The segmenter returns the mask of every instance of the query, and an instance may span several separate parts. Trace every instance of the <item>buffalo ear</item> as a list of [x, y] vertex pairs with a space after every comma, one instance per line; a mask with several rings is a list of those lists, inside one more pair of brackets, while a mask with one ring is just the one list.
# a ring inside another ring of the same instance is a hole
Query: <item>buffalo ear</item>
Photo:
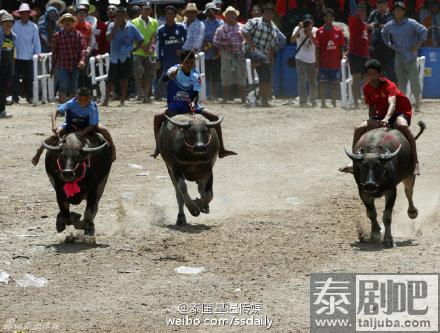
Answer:
[[345, 151], [345, 152], [350, 159], [354, 161], [359, 161], [359, 162], [363, 160], [364, 158], [364, 157], [360, 151], [358, 150], [359, 151], [355, 154], [351, 152], [346, 148], [348, 147], [344, 147]]

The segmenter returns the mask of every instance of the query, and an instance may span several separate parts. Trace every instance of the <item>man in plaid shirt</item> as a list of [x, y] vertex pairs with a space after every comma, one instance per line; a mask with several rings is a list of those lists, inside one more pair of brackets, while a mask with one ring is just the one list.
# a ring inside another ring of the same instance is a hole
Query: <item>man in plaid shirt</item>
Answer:
[[274, 60], [276, 47], [278, 42], [277, 33], [278, 29], [272, 21], [274, 17], [275, 9], [272, 4], [267, 4], [263, 6], [262, 17], [253, 18], [249, 20], [242, 30], [243, 36], [246, 42], [245, 51], [245, 57], [250, 58], [257, 71], [259, 78], [259, 89], [262, 100], [262, 106], [267, 107], [271, 106], [268, 101], [270, 99], [272, 92], [272, 87], [271, 83], [272, 79], [272, 65]]
[[64, 103], [67, 98], [72, 98], [76, 93], [78, 82], [79, 69], [85, 69], [85, 58], [87, 50], [87, 47], [85, 39], [81, 33], [75, 30], [76, 18], [70, 14], [65, 14], [59, 19], [59, 24], [64, 28], [53, 36], [52, 65], [51, 74], [52, 76], [56, 68], [59, 96], [59, 102]]
[[221, 76], [223, 92], [223, 99], [222, 103], [226, 105], [229, 95], [230, 89], [230, 85], [234, 84], [238, 84], [241, 99], [243, 103], [246, 103], [246, 65], [243, 50], [243, 44], [244, 40], [242, 34], [242, 27], [244, 26], [236, 21], [240, 12], [230, 5], [223, 13], [226, 22], [218, 28], [215, 34], [213, 42], [215, 46], [219, 48], [221, 53]]

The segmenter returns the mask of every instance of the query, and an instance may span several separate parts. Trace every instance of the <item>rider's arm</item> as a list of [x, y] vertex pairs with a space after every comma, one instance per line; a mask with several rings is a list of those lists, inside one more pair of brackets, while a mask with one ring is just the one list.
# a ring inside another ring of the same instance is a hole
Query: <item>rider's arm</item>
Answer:
[[396, 107], [396, 96], [394, 95], [395, 96], [390, 96], [388, 97], [388, 101], [389, 105], [386, 117], [384, 118], [389, 119], [393, 116], [393, 115], [395, 111]]
[[57, 128], [56, 124], [56, 120], [57, 116], [59, 113], [57, 109], [55, 109], [54, 111], [53, 109], [51, 116], [52, 129], [54, 132]]

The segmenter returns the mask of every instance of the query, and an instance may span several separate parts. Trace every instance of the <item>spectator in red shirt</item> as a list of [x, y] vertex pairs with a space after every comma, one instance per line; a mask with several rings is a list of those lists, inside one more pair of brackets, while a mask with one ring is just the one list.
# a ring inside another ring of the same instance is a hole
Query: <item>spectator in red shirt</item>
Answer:
[[[415, 139], [409, 128], [411, 122], [412, 112], [412, 106], [409, 100], [397, 87], [394, 83], [386, 78], [382, 74], [382, 66], [377, 60], [373, 59], [367, 61], [365, 66], [367, 83], [364, 86], [363, 90], [366, 104], [369, 106], [369, 119], [356, 128], [354, 132], [352, 150], [362, 135], [370, 130], [381, 127], [393, 127], [401, 132], [409, 142], [412, 150], [414, 174], [420, 175]], [[352, 172], [352, 163], [339, 170], [342, 172]]]
[[84, 37], [86, 41], [87, 47], [87, 57], [91, 52], [96, 42], [92, 27], [90, 23], [86, 22], [86, 19], [88, 15], [88, 10], [87, 6], [83, 5], [77, 5], [77, 9], [76, 14], [77, 22], [75, 28], [75, 30], [79, 31]]
[[84, 69], [85, 65], [87, 48], [86, 42], [82, 34], [75, 30], [76, 18], [70, 14], [65, 14], [59, 19], [59, 24], [63, 29], [55, 34], [53, 38], [52, 59], [52, 64], [51, 75], [53, 75], [55, 70], [56, 70], [58, 82], [59, 100], [60, 103], [64, 103], [67, 97], [71, 98], [75, 95], [77, 90], [79, 70]]
[[110, 46], [106, 38], [107, 24], [103, 21], [100, 19], [100, 15], [99, 11], [95, 7], [92, 13], [90, 14], [97, 18], [96, 32], [95, 30], [95, 32], [96, 46], [94, 50], [92, 50], [92, 54], [95, 55], [100, 54], [104, 54], [109, 52], [109, 48]]
[[362, 75], [364, 72], [365, 63], [369, 58], [369, 45], [368, 26], [366, 22], [366, 5], [363, 3], [356, 4], [356, 0], [350, 0], [350, 15], [348, 21], [350, 35], [348, 57], [349, 64], [351, 73], [353, 77], [353, 87], [352, 85], [355, 110], [359, 108], [359, 100], [361, 97], [361, 89]]
[[316, 32], [316, 65], [319, 70], [319, 83], [321, 102], [321, 108], [327, 108], [325, 100], [325, 89], [326, 83], [330, 84], [332, 96], [332, 103], [333, 107], [336, 107], [336, 99], [339, 87], [339, 82], [341, 78], [341, 61], [345, 47], [345, 39], [342, 31], [333, 26], [333, 22], [335, 17], [334, 13], [332, 9], [326, 9], [324, 12], [324, 20], [325, 24]]

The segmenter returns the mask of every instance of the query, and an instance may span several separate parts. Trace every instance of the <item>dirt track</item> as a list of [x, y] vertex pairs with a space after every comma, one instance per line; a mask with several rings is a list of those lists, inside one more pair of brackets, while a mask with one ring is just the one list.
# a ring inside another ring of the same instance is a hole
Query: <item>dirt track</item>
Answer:
[[[0, 331], [33, 330], [44, 332], [167, 332], [177, 331], [198, 332], [261, 332], [263, 327], [166, 327], [166, 318], [179, 318], [178, 304], [209, 303], [263, 303], [263, 314], [273, 320], [271, 332], [308, 332], [309, 273], [317, 272], [436, 272], [439, 266], [438, 250], [440, 246], [438, 220], [440, 147], [437, 142], [440, 119], [436, 101], [423, 104], [423, 113], [416, 115], [413, 124], [422, 118], [429, 127], [418, 141], [422, 175], [416, 180], [415, 201], [420, 215], [414, 223], [406, 215], [407, 203], [400, 185], [394, 214], [393, 229], [397, 248], [385, 251], [378, 246], [358, 243], [358, 229], [368, 230], [369, 226], [352, 177], [338, 173], [337, 168], [347, 162], [343, 149], [344, 145], [350, 145], [353, 126], [363, 119], [367, 111], [300, 109], [289, 104], [270, 109], [249, 109], [236, 105], [208, 105], [210, 109], [227, 115], [223, 124], [227, 146], [237, 151], [240, 155], [217, 161], [214, 172], [214, 197], [210, 214], [194, 218], [187, 214], [190, 225], [180, 230], [174, 227], [178, 206], [162, 160], [147, 157], [153, 149], [152, 124], [153, 113], [164, 104], [156, 103], [149, 107], [131, 101], [126, 108], [112, 107], [101, 109], [101, 121], [110, 129], [118, 148], [118, 158], [113, 167], [95, 222], [98, 247], [63, 243], [71, 227], [61, 234], [55, 231], [56, 200], [42, 163], [33, 168], [30, 160], [38, 144], [49, 132], [51, 106], [38, 107], [16, 106], [8, 109], [14, 118], [0, 120], [1, 173], [0, 178], [0, 272], [8, 272], [12, 279], [8, 284], [0, 284]], [[26, 273], [49, 279], [44, 288], [20, 288], [13, 280], [21, 278]], [[204, 266], [206, 271], [196, 275], [181, 275], [174, 271], [179, 266]], [[143, 165], [143, 169], [131, 168], [129, 164]], [[82, 205], [72, 210], [83, 214]], [[201, 318], [217, 316], [197, 315]]]

